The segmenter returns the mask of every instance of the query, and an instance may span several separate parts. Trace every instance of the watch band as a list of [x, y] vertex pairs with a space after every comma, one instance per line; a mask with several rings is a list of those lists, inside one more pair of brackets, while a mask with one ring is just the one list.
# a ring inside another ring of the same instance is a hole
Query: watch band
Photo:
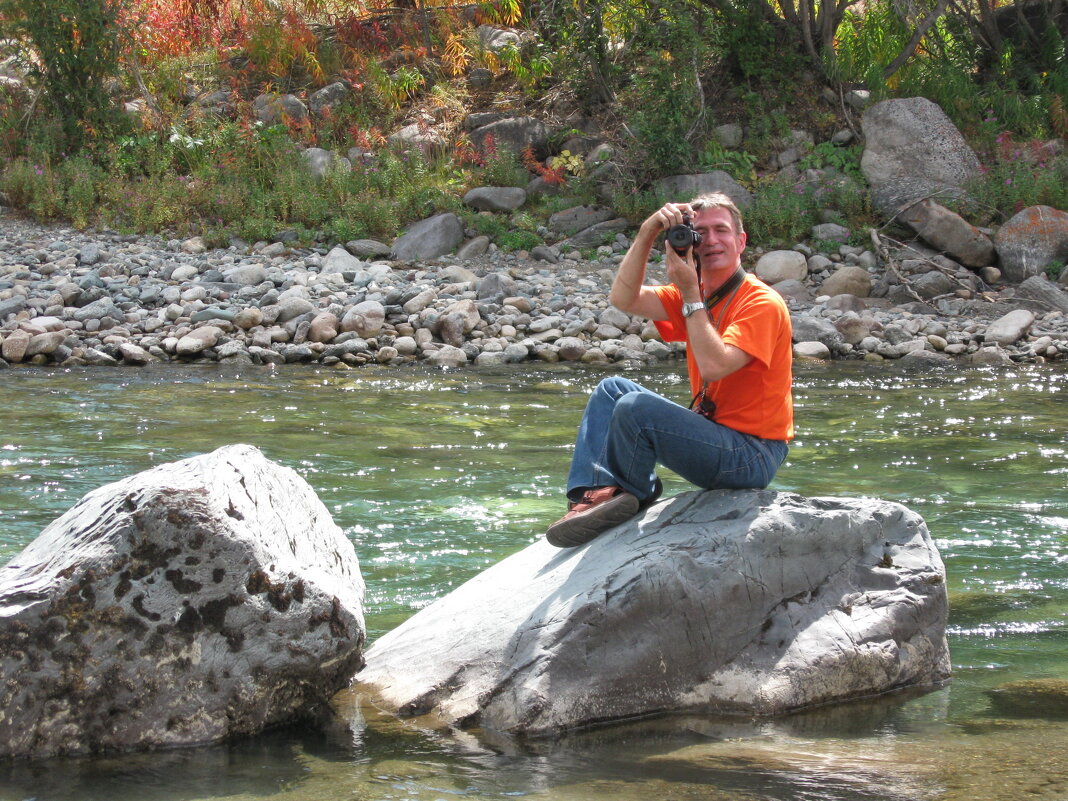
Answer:
[[694, 313], [705, 308], [704, 303], [700, 302], [692, 302], [682, 304], [682, 313], [685, 319]]

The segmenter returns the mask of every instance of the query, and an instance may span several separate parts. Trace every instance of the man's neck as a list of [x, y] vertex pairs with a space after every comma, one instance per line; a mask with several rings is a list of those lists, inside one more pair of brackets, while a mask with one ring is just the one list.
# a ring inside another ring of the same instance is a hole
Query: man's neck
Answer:
[[735, 273], [740, 265], [737, 263], [729, 267], [724, 267], [711, 270], [702, 269], [702, 286], [705, 300], [719, 290]]

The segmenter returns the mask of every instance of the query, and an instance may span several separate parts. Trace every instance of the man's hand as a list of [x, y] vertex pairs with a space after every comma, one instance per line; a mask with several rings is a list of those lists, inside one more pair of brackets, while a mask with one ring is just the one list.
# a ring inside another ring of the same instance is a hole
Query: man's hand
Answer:
[[682, 296], [683, 302], [698, 302], [702, 301], [699, 279], [692, 248], [686, 252], [685, 257], [680, 256], [672, 247], [666, 246], [666, 276], [679, 290]]

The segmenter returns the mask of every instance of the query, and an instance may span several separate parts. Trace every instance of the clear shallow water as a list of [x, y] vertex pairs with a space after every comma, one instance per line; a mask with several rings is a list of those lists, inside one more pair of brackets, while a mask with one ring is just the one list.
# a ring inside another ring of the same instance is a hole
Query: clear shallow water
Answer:
[[[412, 799], [528, 797], [542, 799], [938, 799], [1068, 798], [1068, 724], [1054, 720], [997, 717], [983, 691], [1022, 678], [1068, 678], [1068, 371], [1046, 367], [1004, 371], [904, 372], [891, 365], [834, 364], [799, 369], [796, 386], [798, 438], [773, 487], [813, 495], [865, 495], [901, 501], [925, 516], [948, 568], [954, 682], [938, 692], [848, 705], [764, 723], [684, 718], [609, 728], [523, 748], [469, 737], [450, 738], [377, 717], [346, 697], [353, 730], [319, 734], [290, 730], [231, 745], [149, 755], [0, 766], [0, 799], [216, 799], [221, 798]], [[559, 513], [570, 445], [587, 393], [604, 373], [589, 369], [528, 367], [496, 372], [258, 370], [236, 375], [209, 368], [159, 371], [109, 370], [62, 373], [10, 370], [0, 376], [0, 564], [16, 554], [46, 525], [92, 488], [152, 466], [236, 442], [249, 442], [306, 477], [356, 546], [367, 585], [368, 635], [376, 637], [464, 580], [535, 539]], [[674, 365], [631, 376], [680, 400], [687, 392]], [[668, 493], [687, 485], [666, 475]]]

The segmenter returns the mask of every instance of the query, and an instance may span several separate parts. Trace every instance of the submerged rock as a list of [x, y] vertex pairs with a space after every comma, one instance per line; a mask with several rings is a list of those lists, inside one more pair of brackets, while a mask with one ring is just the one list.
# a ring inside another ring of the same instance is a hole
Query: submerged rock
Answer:
[[535, 735], [637, 716], [688, 710], [763, 715], [941, 681], [949, 675], [944, 568], [922, 518], [899, 504], [874, 500], [817, 498], [767, 491], [714, 491], [682, 493], [580, 548], [559, 551], [542, 540], [495, 565], [382, 637], [367, 652], [367, 667], [356, 676], [357, 686], [385, 710], [403, 715], [433, 714], [449, 724], [474, 725], [506, 733]]
[[315, 713], [360, 668], [365, 634], [362, 609], [363, 584], [354, 550], [307, 483], [293, 471], [273, 463], [251, 446], [233, 445], [199, 457], [163, 465], [92, 491], [52, 524], [0, 571], [0, 757], [42, 757], [206, 743], [253, 733]]

